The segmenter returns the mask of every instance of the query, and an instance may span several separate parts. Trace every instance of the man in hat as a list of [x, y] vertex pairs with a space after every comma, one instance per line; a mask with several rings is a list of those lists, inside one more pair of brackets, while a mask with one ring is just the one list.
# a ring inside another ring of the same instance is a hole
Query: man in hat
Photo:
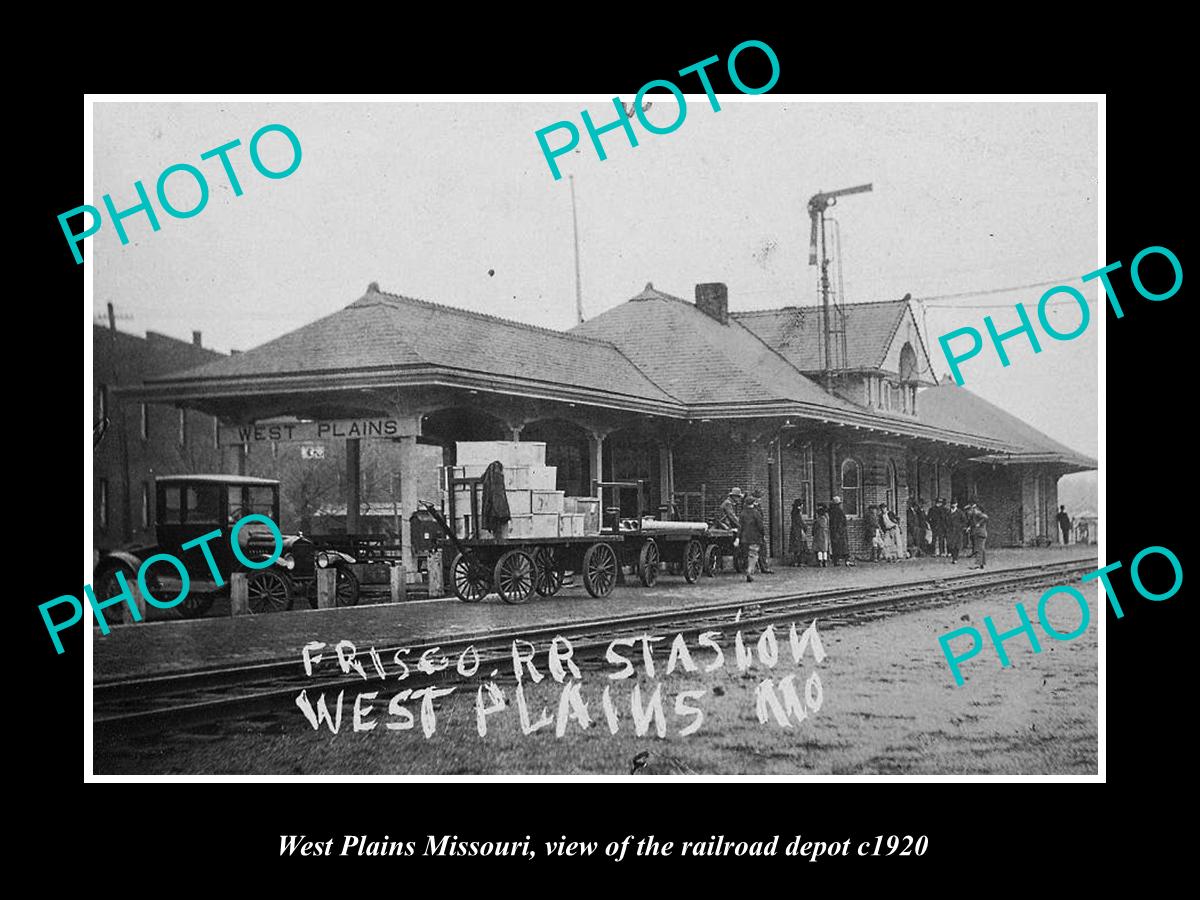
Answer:
[[944, 557], [947, 553], [948, 508], [947, 510], [945, 498], [938, 498], [935, 505], [929, 511], [928, 518], [933, 538], [933, 556]]
[[739, 523], [739, 541], [747, 551], [746, 576], [747, 582], [753, 582], [753, 576], [759, 560], [759, 554], [765, 535], [765, 528], [760, 503], [762, 495], [761, 490], [755, 489], [747, 500], [741, 512]]
[[960, 509], [958, 503], [952, 500], [946, 519], [946, 545], [953, 564], [957, 563], [958, 557], [963, 545], [963, 535], [969, 524], [969, 517], [964, 509]]
[[983, 510], [977, 503], [972, 505], [971, 534], [976, 554], [980, 562], [974, 568], [984, 569], [986, 565], [986, 544], [988, 535], [987, 524], [990, 518]]
[[834, 566], [838, 565], [840, 560], [844, 560], [847, 566], [853, 566], [850, 556], [848, 536], [848, 526], [846, 516], [841, 505], [842, 498], [834, 495], [828, 512], [831, 554]]
[[733, 487], [726, 498], [721, 504], [713, 522], [714, 527], [737, 530], [739, 526], [739, 507], [744, 496], [743, 491], [738, 487]]
[[1072, 523], [1069, 514], [1066, 514], [1065, 505], [1059, 507], [1059, 510], [1056, 519], [1062, 534], [1062, 544], [1065, 545], [1069, 544], [1069, 537]]

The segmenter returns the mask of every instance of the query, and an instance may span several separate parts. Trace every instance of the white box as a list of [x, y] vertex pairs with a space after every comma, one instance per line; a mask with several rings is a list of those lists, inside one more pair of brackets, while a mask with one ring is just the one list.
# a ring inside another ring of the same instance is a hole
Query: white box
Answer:
[[514, 538], [525, 538], [533, 536], [533, 522], [534, 516], [531, 514], [512, 516], [508, 524], [507, 536]]
[[528, 467], [528, 487], [535, 490], [555, 490], [557, 486], [557, 467], [540, 465]]
[[531, 515], [532, 523], [532, 530], [531, 537], [559, 537], [559, 513], [553, 513], [543, 514], [535, 513]]
[[532, 509], [532, 492], [528, 490], [516, 490], [508, 489], [506, 492], [510, 515], [525, 515], [535, 511], [541, 511]]
[[544, 466], [546, 444], [542, 442], [516, 442], [489, 441], [485, 442], [456, 442], [456, 464], [460, 466], [481, 465], [485, 466], [498, 459], [506, 468], [518, 466]]
[[584, 516], [582, 528], [576, 534], [598, 534], [600, 530], [600, 501], [594, 497], [564, 497], [564, 512], [571, 514], [580, 514]]
[[506, 488], [510, 490], [527, 490], [531, 488], [530, 479], [530, 466], [516, 466], [508, 467], [506, 466], [504, 470], [504, 476]]
[[529, 492], [531, 497], [531, 512], [535, 514], [544, 513], [552, 513], [557, 515], [563, 511], [564, 492], [553, 490], [534, 490]]
[[586, 534], [585, 527], [585, 515], [581, 514], [567, 513], [560, 516], [559, 524], [560, 536], [581, 536]]

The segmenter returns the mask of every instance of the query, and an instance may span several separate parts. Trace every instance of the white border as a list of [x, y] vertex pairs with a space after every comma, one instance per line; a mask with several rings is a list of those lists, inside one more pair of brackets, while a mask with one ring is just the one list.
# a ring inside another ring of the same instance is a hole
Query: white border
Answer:
[[[98, 102], [347, 103], [403, 103], [423, 102], [458, 103], [611, 102], [610, 94], [511, 94], [507, 95], [383, 94], [248, 94], [232, 96], [218, 94], [84, 94], [84, 202], [93, 205], [93, 105]], [[93, 630], [84, 612], [84, 782], [323, 782], [327, 783], [384, 782], [562, 782], [626, 782], [631, 776], [587, 775], [196, 775], [95, 775], [93, 769], [92, 688]], [[1098, 223], [1097, 268], [1106, 265], [1106, 94], [907, 94], [768, 94], [754, 95], [718, 94], [719, 103], [924, 103], [945, 102], [996, 103], [1097, 103]], [[1098, 676], [1098, 769], [1096, 775], [742, 775], [650, 776], [650, 780], [681, 782], [899, 782], [1106, 782], [1106, 600], [1097, 580]], [[92, 583], [93, 464], [91, 451], [93, 363], [91, 332], [95, 319], [93, 285], [93, 253], [87, 252], [83, 263], [85, 303], [84, 340], [84, 574], [82, 584]], [[1105, 565], [1107, 528], [1105, 479], [1106, 393], [1106, 299], [1097, 280], [1098, 358], [1099, 449], [1098, 496], [1100, 532], [1097, 550], [1101, 566]], [[688, 93], [688, 101], [703, 101], [707, 95]]]

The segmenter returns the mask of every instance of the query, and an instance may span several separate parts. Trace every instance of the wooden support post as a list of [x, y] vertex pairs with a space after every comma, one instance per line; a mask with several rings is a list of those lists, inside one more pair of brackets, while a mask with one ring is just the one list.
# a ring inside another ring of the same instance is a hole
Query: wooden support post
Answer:
[[231, 616], [245, 615], [249, 613], [248, 598], [248, 577], [246, 572], [233, 572], [230, 578]]
[[316, 572], [317, 605], [319, 609], [327, 609], [336, 607], [336, 581], [337, 571], [336, 567], [321, 568], [317, 567]]
[[360, 456], [361, 440], [357, 438], [346, 438], [346, 534], [353, 535], [360, 533]]
[[[593, 431], [589, 435], [589, 462], [593, 484], [604, 480], [603, 473], [603, 441], [606, 433]], [[602, 489], [597, 486], [595, 490], [595, 495], [601, 502], [603, 508], [603, 495]], [[601, 519], [603, 522], [603, 509], [601, 507]]]
[[429, 598], [441, 597], [445, 595], [443, 574], [442, 555], [441, 550], [435, 550], [428, 555], [428, 594]]
[[393, 565], [390, 569], [390, 586], [391, 600], [393, 603], [404, 602], [406, 599], [406, 568], [402, 565]]

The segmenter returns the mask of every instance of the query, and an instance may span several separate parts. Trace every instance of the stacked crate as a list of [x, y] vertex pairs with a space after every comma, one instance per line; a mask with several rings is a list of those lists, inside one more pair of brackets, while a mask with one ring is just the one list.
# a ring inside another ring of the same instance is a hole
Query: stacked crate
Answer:
[[[448, 476], [443, 486], [448, 486], [450, 477], [480, 477], [493, 461], [499, 460], [504, 468], [506, 492], [511, 518], [508, 524], [496, 534], [481, 529], [480, 536], [486, 538], [527, 538], [558, 537], [566, 533], [573, 533], [574, 521], [568, 522], [563, 531], [564, 492], [555, 489], [557, 478], [557, 468], [545, 465], [545, 442], [458, 442], [456, 446], [458, 465], [447, 469]], [[455, 493], [455, 531], [460, 538], [472, 536], [470, 487], [460, 486]]]

